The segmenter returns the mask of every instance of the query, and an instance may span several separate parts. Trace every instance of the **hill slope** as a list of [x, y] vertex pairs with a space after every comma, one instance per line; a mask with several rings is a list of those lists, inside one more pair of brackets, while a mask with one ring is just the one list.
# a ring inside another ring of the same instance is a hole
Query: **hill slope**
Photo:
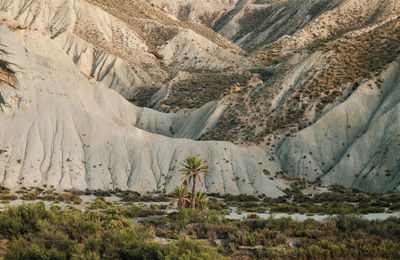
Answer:
[[[159, 192], [172, 189], [180, 180], [180, 176], [176, 173], [184, 157], [192, 153], [201, 153], [207, 160], [213, 172], [212, 177], [206, 178], [203, 189], [209, 192], [223, 193], [257, 193], [275, 196], [283, 194], [279, 187], [286, 187], [281, 182], [269, 180], [262, 172], [264, 165], [259, 163], [263, 155], [261, 150], [247, 150], [224, 142], [198, 142], [185, 139], [172, 139], [140, 130], [134, 126], [142, 123], [140, 116], [144, 113], [143, 108], [135, 107], [114, 91], [104, 87], [100, 82], [91, 82], [83, 76], [59, 45], [35, 31], [27, 30], [16, 32], [16, 36], [1, 24], [0, 55], [3, 70], [12, 80], [2, 80], [0, 90], [0, 122], [1, 171], [0, 180], [3, 185], [12, 188], [37, 186], [54, 187], [60, 190], [74, 188], [83, 189], [128, 189], [140, 192]], [[149, 112], [144, 120], [159, 116], [158, 120], [168, 122], [168, 116], [159, 115], [158, 112]]]
[[270, 196], [282, 195], [288, 175], [302, 178], [316, 185], [340, 184], [369, 191], [384, 192], [399, 188], [400, 176], [397, 156], [399, 147], [398, 110], [400, 35], [400, 4], [397, 0], [273, 1], [169, 1], [47, 0], [0, 0], [2, 30], [0, 60], [0, 170], [0, 183], [12, 187], [51, 185], [59, 188], [128, 189], [144, 192], [169, 190], [180, 180], [176, 175], [181, 159], [191, 153], [199, 153], [207, 158], [214, 175], [206, 180], [204, 189], [210, 192], [266, 194]]

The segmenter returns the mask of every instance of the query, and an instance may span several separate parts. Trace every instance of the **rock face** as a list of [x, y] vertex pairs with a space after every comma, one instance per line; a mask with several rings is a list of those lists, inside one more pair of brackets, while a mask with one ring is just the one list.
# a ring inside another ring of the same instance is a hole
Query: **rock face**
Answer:
[[[1, 80], [0, 85], [0, 122], [0, 145], [1, 149], [0, 162], [0, 183], [11, 188], [38, 186], [56, 187], [60, 190], [72, 188], [85, 189], [127, 189], [142, 192], [163, 191], [172, 189], [181, 180], [177, 173], [184, 157], [192, 153], [202, 154], [209, 164], [212, 171], [212, 177], [206, 177], [202, 190], [224, 194], [233, 193], [266, 194], [272, 196], [278, 196], [283, 194], [280, 188], [286, 187], [279, 181], [272, 181], [263, 174], [263, 164], [259, 164], [261, 151], [252, 155], [244, 149], [226, 142], [198, 142], [186, 139], [174, 139], [150, 133], [135, 127], [136, 124], [148, 123], [152, 118], [154, 124], [163, 124], [172, 120], [170, 116], [134, 106], [116, 92], [95, 81], [90, 82], [79, 70], [59, 45], [48, 37], [41, 35], [38, 31], [24, 30], [14, 34], [4, 25], [0, 25], [0, 57], [3, 71], [7, 71], [11, 77], [16, 79], [16, 84], [12, 86], [13, 81]], [[187, 132], [191, 132], [190, 116], [180, 120], [185, 120]], [[198, 129], [198, 125], [192, 124], [193, 129]]]

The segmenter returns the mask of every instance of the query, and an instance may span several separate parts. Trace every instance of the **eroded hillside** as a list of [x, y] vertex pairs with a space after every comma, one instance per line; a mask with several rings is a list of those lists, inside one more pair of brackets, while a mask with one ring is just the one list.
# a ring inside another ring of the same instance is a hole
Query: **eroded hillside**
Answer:
[[[310, 51], [295, 55], [280, 65], [275, 67], [270, 79], [251, 90], [245, 95], [240, 95], [233, 99], [218, 126], [211, 132], [207, 133], [206, 139], [218, 139], [243, 142], [253, 141], [258, 142], [262, 141], [271, 134], [280, 135], [278, 134], [294, 133], [312, 124], [334, 105], [344, 101], [363, 81], [372, 80], [376, 85], [381, 86], [381, 80], [377, 77], [381, 71], [398, 59], [400, 52], [400, 20], [397, 18], [371, 30], [354, 34], [349, 34], [344, 37], [324, 43]], [[301, 61], [293, 65], [289, 63], [296, 58]]]
[[[397, 119], [400, 43], [400, 4], [397, 0], [273, 1], [169, 1], [47, 0], [0, 0], [3, 45], [0, 60], [0, 101], [1, 107], [0, 152], [0, 183], [11, 187], [45, 185], [66, 188], [132, 189], [142, 192], [170, 190], [177, 181], [175, 174], [180, 161], [187, 153], [202, 153], [208, 160], [215, 176], [207, 178], [203, 188], [209, 192], [281, 195], [286, 175], [300, 177], [316, 185], [340, 184], [371, 191], [383, 192], [399, 188], [400, 178], [397, 155], [399, 130]], [[16, 133], [25, 137], [24, 141], [16, 141]]]

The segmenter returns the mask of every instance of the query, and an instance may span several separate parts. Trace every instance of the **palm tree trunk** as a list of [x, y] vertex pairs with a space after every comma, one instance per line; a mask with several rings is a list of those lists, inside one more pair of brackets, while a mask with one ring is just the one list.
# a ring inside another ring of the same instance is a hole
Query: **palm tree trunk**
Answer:
[[193, 179], [192, 197], [192, 207], [194, 210], [195, 206], [195, 198], [196, 192], [195, 194], [196, 190], [196, 182], [197, 178], [195, 176]]

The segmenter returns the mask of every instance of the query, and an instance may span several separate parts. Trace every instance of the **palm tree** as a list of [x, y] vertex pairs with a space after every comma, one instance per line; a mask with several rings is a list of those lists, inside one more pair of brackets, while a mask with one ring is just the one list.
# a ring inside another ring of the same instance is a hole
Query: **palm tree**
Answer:
[[182, 185], [177, 185], [170, 194], [171, 195], [173, 196], [171, 203], [176, 204], [180, 208], [184, 208], [186, 204], [186, 202], [189, 202], [188, 196], [189, 198], [189, 193], [186, 186]]
[[203, 177], [200, 175], [203, 174], [209, 176], [208, 171], [209, 173], [208, 166], [202, 158], [198, 155], [189, 155], [184, 161], [182, 165], [184, 167], [180, 170], [180, 174], [186, 175], [183, 178], [183, 183], [186, 187], [192, 180], [193, 182], [192, 193], [192, 208], [195, 208], [196, 185], [197, 180], [199, 180], [199, 182], [203, 182]]
[[200, 211], [206, 211], [208, 208], [208, 198], [206, 198], [207, 194], [202, 191], [201, 190], [197, 192], [196, 197], [197, 207], [198, 207]]

